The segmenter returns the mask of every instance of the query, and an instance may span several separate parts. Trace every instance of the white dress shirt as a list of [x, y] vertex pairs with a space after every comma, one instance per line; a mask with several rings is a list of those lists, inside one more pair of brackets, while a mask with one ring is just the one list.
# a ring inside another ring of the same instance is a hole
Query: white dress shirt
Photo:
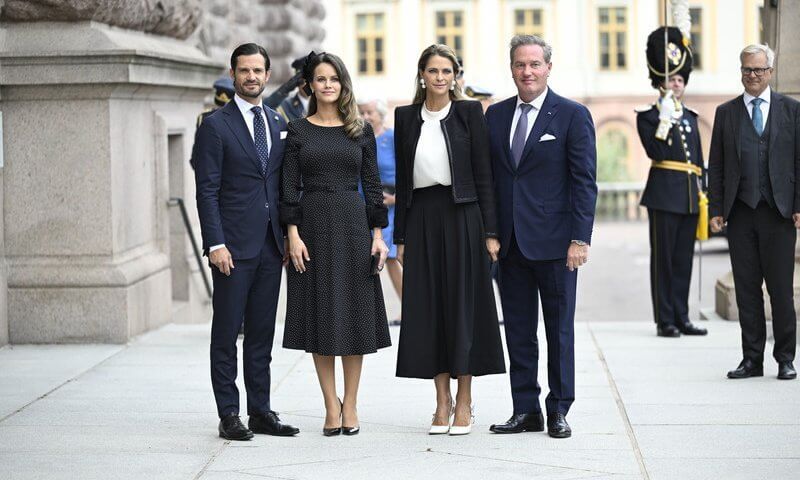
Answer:
[[[764, 129], [766, 129], [769, 111], [771, 92], [769, 85], [767, 87], [758, 97], [763, 100], [759, 107], [762, 113], [763, 125]], [[743, 100], [749, 116], [752, 120], [752, 110], [753, 106], [751, 102], [755, 97], [744, 91]]]
[[[257, 105], [254, 105], [241, 98], [238, 94], [234, 94], [234, 100], [246, 123], [251, 138], [255, 143], [254, 134], [254, 114], [251, 109]], [[260, 105], [262, 109], [261, 115], [265, 124], [267, 145], [268, 151], [271, 151], [271, 137], [269, 124], [266, 117], [266, 113], [263, 108], [263, 105]], [[209, 247], [209, 253], [210, 253], [225, 246], [225, 244], [219, 244]]]
[[[254, 114], [251, 110], [255, 105], [252, 104], [243, 99], [237, 94], [235, 94], [234, 99], [245, 121], [252, 140], [255, 141], [254, 136]], [[266, 116], [263, 105], [259, 104], [258, 106], [262, 107], [261, 115], [264, 121], [266, 131], [266, 135], [268, 151], [271, 151], [271, 141], [270, 128]]]
[[512, 144], [514, 135], [521, 113], [519, 106], [524, 103], [527, 103], [533, 107], [527, 111], [527, 115], [528, 119], [527, 128], [525, 135], [526, 142], [541, 109], [549, 89], [547, 87], [540, 95], [530, 102], [523, 102], [519, 96], [517, 96], [517, 101], [511, 126], [509, 141], [509, 146]]
[[415, 154], [413, 177], [413, 188], [422, 188], [437, 185], [448, 186], [452, 183], [449, 158], [440, 121], [447, 116], [453, 102], [448, 103], [444, 108], [436, 112], [429, 111], [423, 102], [421, 109], [421, 114], [423, 121]]

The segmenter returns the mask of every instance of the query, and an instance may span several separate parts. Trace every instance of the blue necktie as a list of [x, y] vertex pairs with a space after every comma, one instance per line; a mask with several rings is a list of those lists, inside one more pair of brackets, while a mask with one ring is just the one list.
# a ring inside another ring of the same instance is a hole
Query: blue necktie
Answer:
[[512, 140], [511, 147], [511, 152], [516, 166], [518, 166], [520, 162], [524, 148], [526, 140], [528, 121], [528, 112], [532, 107], [531, 105], [523, 103], [518, 106], [521, 112]]
[[753, 125], [758, 135], [761, 136], [764, 128], [763, 123], [763, 119], [762, 112], [760, 108], [760, 105], [764, 100], [760, 98], [755, 98], [751, 100], [752, 108], [752, 119]]
[[267, 141], [266, 130], [264, 119], [261, 113], [262, 109], [258, 106], [255, 106], [250, 109], [254, 114], [254, 141], [261, 165], [261, 171], [262, 175], [266, 176], [267, 166], [269, 159], [269, 149]]

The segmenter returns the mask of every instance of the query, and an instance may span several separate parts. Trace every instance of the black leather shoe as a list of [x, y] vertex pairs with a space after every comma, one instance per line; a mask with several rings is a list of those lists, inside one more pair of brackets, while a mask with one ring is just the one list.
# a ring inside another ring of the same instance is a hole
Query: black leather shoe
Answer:
[[251, 414], [249, 418], [248, 426], [254, 433], [271, 435], [276, 436], [292, 436], [299, 433], [299, 429], [290, 425], [281, 423], [276, 412], [270, 411], [265, 414]]
[[340, 435], [342, 432], [342, 427], [337, 427], [333, 428], [323, 428], [323, 435], [327, 437], [330, 437]]
[[677, 328], [681, 334], [685, 335], [696, 336], [700, 336], [707, 335], [708, 331], [704, 328], [696, 326], [690, 322], [686, 322], [686, 323], [682, 325], [678, 325]]
[[360, 426], [350, 427], [344, 427], [344, 425], [341, 429], [343, 435], [350, 436], [357, 435], [360, 431]]
[[763, 376], [763, 365], [756, 365], [751, 359], [743, 359], [737, 368], [728, 372], [727, 377], [731, 379], [739, 379], [753, 377], [759, 377]]
[[560, 413], [548, 414], [547, 421], [548, 435], [554, 438], [569, 438], [572, 432], [570, 427], [566, 420], [565, 415]]
[[536, 432], [540, 432], [544, 430], [544, 419], [541, 412], [532, 413], [514, 414], [504, 424], [494, 424], [490, 426], [490, 431], [502, 434], [509, 433]]
[[657, 326], [657, 336], [662, 337], [680, 337], [680, 331], [676, 326], [672, 325], [666, 325], [662, 326]]
[[242, 441], [253, 439], [253, 432], [244, 426], [241, 421], [239, 415], [232, 413], [221, 419], [218, 428], [219, 436], [228, 440]]
[[797, 373], [792, 363], [793, 362], [779, 362], [779, 372], [777, 378], [784, 380], [794, 379], [797, 377]]

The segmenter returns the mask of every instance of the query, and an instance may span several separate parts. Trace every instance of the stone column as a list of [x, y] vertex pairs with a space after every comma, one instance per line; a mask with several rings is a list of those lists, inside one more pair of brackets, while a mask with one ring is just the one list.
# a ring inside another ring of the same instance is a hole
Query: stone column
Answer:
[[[8, 343], [8, 328], [7, 305], [7, 296], [6, 273], [5, 258], [3, 218], [3, 187], [4, 169], [0, 161], [0, 347]], [[0, 136], [0, 144], [4, 143], [3, 139], [4, 135]], [[0, 97], [0, 106], [2, 103], [2, 97]], [[3, 125], [0, 122], [0, 127]], [[0, 152], [1, 157], [3, 152]]]
[[[88, 21], [7, 23], [0, 26], [0, 92], [2, 96], [5, 166], [2, 176], [5, 250], [7, 266], [9, 335], [11, 343], [125, 342], [132, 336], [170, 321], [172, 314], [172, 285], [169, 254], [170, 228], [167, 200], [170, 194], [170, 156], [188, 161], [194, 130], [194, 121], [211, 84], [223, 67], [183, 40]], [[186, 12], [174, 10], [195, 0], [162, 1], [174, 14], [186, 20]], [[183, 21], [171, 29], [175, 37], [184, 37], [192, 32]], [[144, 21], [141, 30], [159, 31], [166, 21]], [[186, 171], [185, 197], [193, 196], [193, 183]], [[7, 1], [2, 20], [9, 21], [9, 5], [23, 3]], [[122, 2], [125, 6], [151, 8], [140, 2]], [[136, 20], [120, 26], [135, 27]]]

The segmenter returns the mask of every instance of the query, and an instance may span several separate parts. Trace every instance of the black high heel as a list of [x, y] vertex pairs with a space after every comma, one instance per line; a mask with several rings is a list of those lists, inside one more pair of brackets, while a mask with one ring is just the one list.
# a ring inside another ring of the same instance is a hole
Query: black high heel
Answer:
[[[327, 428], [323, 427], [323, 435], [327, 437], [337, 436], [343, 433], [343, 429], [340, 425], [339, 427]], [[343, 405], [341, 400], [337, 398], [340, 404], [340, 413], [339, 417], [341, 423], [341, 417], [342, 413]], [[344, 433], [347, 435], [349, 433]]]
[[351, 427], [342, 426], [342, 434], [347, 436], [351, 436], [356, 435], [360, 432], [360, 427], [358, 424], [357, 426]]

